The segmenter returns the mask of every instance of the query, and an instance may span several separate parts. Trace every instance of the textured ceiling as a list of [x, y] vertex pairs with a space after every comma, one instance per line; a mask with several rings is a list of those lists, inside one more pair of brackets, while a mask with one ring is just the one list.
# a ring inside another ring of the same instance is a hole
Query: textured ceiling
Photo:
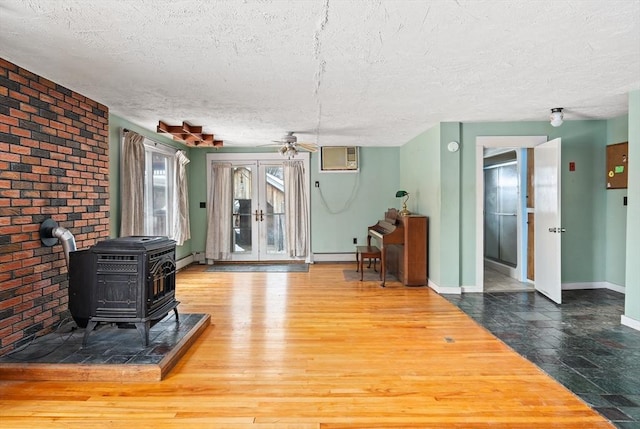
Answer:
[[111, 112], [153, 131], [160, 120], [175, 125], [185, 120], [224, 140], [226, 146], [257, 146], [281, 137], [287, 131], [301, 132], [299, 139], [326, 145], [398, 146], [441, 121], [546, 121], [551, 107], [565, 107], [565, 120], [615, 117], [628, 112], [627, 92], [640, 88], [640, 0], [512, 1], [503, 0], [369, 1], [331, 0], [304, 1], [92, 0], [1, 0], [0, 5], [0, 56], [108, 106]]

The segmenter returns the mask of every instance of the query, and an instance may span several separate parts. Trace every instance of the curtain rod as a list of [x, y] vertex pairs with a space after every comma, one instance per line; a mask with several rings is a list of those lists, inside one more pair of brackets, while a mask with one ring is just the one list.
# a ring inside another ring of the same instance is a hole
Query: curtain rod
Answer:
[[122, 133], [129, 132], [134, 132], [134, 133], [142, 135], [145, 139], [147, 139], [151, 141], [156, 145], [161, 145], [174, 150], [177, 151], [184, 151], [184, 149], [182, 148], [173, 146], [163, 142], [161, 142], [152, 138], [146, 136], [135, 131], [126, 128], [122, 128]]

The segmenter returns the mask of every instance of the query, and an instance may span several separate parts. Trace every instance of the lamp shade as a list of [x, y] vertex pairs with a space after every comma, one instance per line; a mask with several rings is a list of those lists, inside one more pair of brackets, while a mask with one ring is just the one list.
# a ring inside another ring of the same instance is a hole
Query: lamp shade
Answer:
[[404, 197], [403, 206], [402, 210], [400, 211], [400, 215], [402, 216], [409, 215], [410, 213], [407, 209], [407, 208], [406, 204], [409, 197], [409, 193], [407, 191], [403, 190], [399, 190], [395, 193], [397, 198], [402, 197]]

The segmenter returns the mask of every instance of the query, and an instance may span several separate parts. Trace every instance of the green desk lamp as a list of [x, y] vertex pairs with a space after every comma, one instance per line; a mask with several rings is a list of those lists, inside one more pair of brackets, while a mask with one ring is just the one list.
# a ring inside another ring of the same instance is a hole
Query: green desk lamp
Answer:
[[399, 214], [402, 216], [405, 216], [411, 214], [407, 209], [407, 207], [406, 203], [409, 197], [409, 193], [404, 190], [400, 190], [396, 192], [396, 197], [398, 198], [402, 197], [406, 197], [405, 198], [402, 205], [402, 209]]

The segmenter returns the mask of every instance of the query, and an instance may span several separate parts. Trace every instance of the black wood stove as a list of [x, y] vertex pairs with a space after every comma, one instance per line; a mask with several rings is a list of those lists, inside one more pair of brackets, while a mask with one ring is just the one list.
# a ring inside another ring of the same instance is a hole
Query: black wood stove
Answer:
[[86, 327], [83, 344], [86, 345], [89, 335], [99, 323], [115, 323], [122, 327], [133, 324], [143, 338], [146, 347], [149, 342], [149, 329], [173, 310], [178, 323], [178, 302], [175, 298], [176, 270], [175, 255], [175, 242], [165, 237], [141, 236], [131, 236], [101, 241], [88, 249], [69, 253], [69, 309], [73, 318], [80, 327]]

